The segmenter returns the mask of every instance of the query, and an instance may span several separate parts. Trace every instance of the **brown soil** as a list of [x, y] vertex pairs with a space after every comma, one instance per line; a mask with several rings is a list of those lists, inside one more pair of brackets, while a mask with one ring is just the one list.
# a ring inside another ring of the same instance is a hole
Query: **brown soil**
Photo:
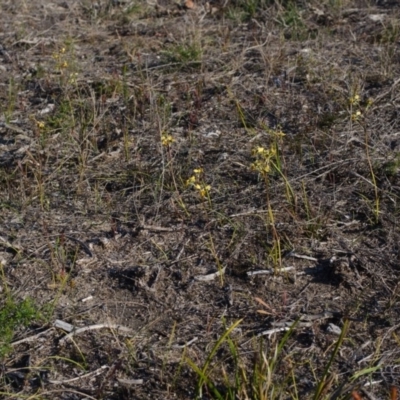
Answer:
[[[392, 386], [399, 386], [399, 243], [398, 214], [399, 189], [400, 6], [397, 1], [243, 1], [179, 3], [167, 0], [157, 2], [95, 1], [2, 0], [0, 8], [0, 259], [2, 266], [0, 297], [4, 303], [11, 292], [15, 300], [33, 298], [45, 317], [15, 332], [11, 351], [1, 360], [0, 398], [81, 399], [195, 399], [199, 375], [190, 367], [188, 359], [201, 368], [215, 343], [234, 322], [242, 320], [230, 336], [239, 359], [225, 341], [216, 353], [207, 372], [223, 398], [260, 398], [250, 383], [261, 352], [270, 358], [286, 333], [277, 329], [297, 323], [281, 352], [272, 379], [280, 398], [313, 399], [321, 378], [327, 384], [319, 398], [348, 399], [354, 390], [367, 398], [388, 398]], [[252, 167], [256, 147], [279, 149], [274, 168], [264, 176]], [[210, 185], [209, 198], [185, 183], [199, 167], [201, 184]], [[87, 330], [65, 339], [66, 333], [53, 325], [57, 319]], [[324, 373], [346, 320], [350, 326], [329, 371]], [[236, 385], [232, 376], [238, 362], [248, 377]], [[206, 386], [201, 398], [218, 398]], [[174, 141], [164, 147], [161, 140], [171, 134]]]

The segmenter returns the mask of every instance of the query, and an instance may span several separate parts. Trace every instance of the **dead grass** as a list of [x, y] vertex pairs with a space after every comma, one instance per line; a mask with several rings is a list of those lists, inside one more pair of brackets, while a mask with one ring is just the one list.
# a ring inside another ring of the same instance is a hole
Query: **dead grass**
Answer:
[[[337, 1], [309, 2], [250, 0], [178, 5], [168, 0], [151, 3], [139, 1], [4, 1], [0, 5], [0, 263], [0, 320], [10, 320], [11, 335], [0, 339], [1, 368], [0, 397], [39, 399], [318, 399], [397, 398], [399, 354], [399, 232], [397, 227], [399, 186], [398, 98], [399, 94], [399, 9], [397, 2]], [[75, 327], [70, 336], [54, 325], [58, 319]], [[28, 302], [30, 315], [18, 314]]]

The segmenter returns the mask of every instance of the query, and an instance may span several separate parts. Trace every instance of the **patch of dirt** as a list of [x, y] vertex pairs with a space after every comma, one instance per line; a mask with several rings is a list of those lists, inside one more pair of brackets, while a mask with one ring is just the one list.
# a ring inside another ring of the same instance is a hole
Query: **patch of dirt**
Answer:
[[[215, 353], [208, 375], [223, 398], [261, 398], [251, 382], [263, 353], [270, 357], [284, 339], [285, 343], [271, 381], [282, 398], [314, 398], [319, 382], [325, 383], [318, 398], [349, 398], [352, 391], [388, 399], [391, 388], [399, 386], [399, 233], [397, 224], [399, 187], [399, 8], [397, 2], [253, 2], [239, 1], [190, 3], [127, 1], [4, 1], [0, 4], [0, 260], [2, 267], [0, 293], [3, 303], [10, 293], [16, 299], [32, 297], [46, 318], [16, 332], [11, 352], [2, 360], [0, 398], [22, 397], [58, 399], [155, 399], [218, 398], [210, 387], [195, 387], [200, 378], [190, 365], [204, 366], [214, 345], [238, 319], [242, 321]], [[253, 164], [260, 148], [275, 152], [270, 170], [261, 174]], [[343, 327], [350, 326], [328, 373], [324, 372]], [[70, 337], [53, 323], [58, 319], [75, 327]], [[240, 367], [247, 377], [234, 381], [235, 368]], [[287, 341], [283, 335], [295, 323]], [[193, 176], [199, 186], [187, 184]]]

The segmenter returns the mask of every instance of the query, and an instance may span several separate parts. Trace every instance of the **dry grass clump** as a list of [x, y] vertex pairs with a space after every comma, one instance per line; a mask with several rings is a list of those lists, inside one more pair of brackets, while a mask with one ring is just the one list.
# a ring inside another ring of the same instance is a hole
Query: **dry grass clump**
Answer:
[[43, 0], [35, 2], [3, 1], [0, 7], [0, 222], [0, 398], [59, 399], [323, 399], [398, 398], [399, 234], [397, 227], [399, 184], [398, 98], [400, 89], [398, 54], [400, 7], [390, 2], [338, 1], [309, 2], [254, 0], [211, 2], [75, 1], [66, 3]]

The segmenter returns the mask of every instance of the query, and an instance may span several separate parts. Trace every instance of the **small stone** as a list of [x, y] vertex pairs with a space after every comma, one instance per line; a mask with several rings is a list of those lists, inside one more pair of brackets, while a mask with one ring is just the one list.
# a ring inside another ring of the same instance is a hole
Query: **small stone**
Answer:
[[327, 328], [327, 332], [330, 333], [337, 335], [340, 335], [342, 331], [341, 328], [336, 325], [332, 323], [329, 323]]

